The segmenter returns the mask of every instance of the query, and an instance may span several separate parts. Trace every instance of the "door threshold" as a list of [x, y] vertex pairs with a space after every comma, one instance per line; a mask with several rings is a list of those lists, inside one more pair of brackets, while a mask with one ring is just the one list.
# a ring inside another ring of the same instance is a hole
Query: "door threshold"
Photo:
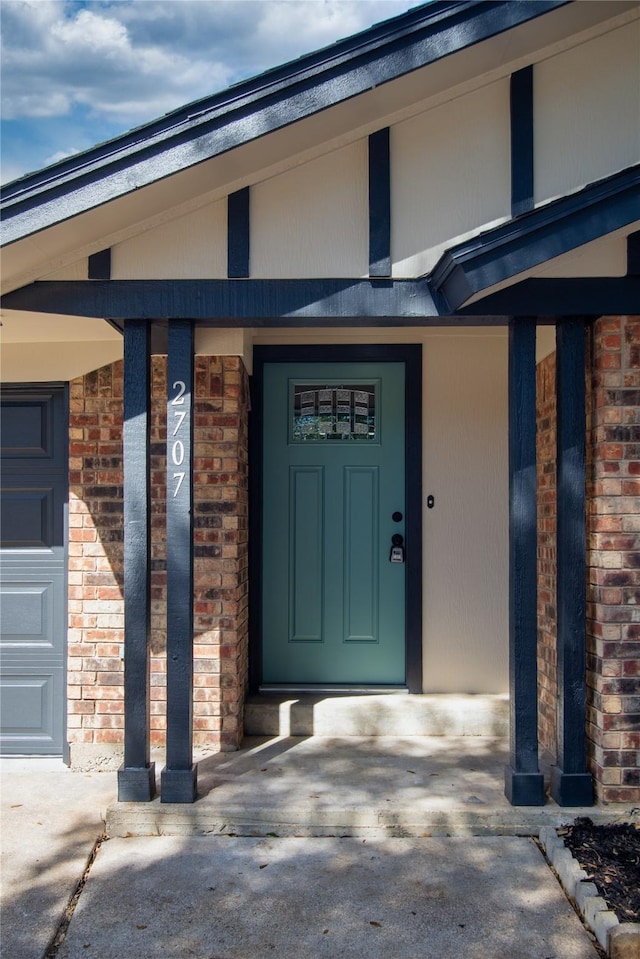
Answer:
[[356, 695], [395, 694], [403, 695], [408, 694], [408, 688], [404, 686], [357, 685], [325, 684], [261, 684], [258, 689], [259, 694], [305, 693], [314, 694]]

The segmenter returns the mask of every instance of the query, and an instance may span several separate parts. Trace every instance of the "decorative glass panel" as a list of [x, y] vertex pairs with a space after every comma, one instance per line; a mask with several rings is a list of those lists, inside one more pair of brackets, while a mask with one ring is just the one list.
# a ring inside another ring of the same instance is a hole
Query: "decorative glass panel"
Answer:
[[329, 385], [325, 384], [293, 383], [293, 407], [292, 440], [296, 442], [319, 441], [376, 441], [376, 383]]

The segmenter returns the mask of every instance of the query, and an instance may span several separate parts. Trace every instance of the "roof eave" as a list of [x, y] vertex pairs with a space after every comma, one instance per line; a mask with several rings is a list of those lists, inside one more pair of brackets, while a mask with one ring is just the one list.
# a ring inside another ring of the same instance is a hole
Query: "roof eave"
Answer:
[[3, 246], [13, 242], [254, 140], [496, 35], [566, 4], [571, 0], [533, 0], [507, 4], [496, 0], [464, 0], [427, 4], [326, 49], [229, 89], [224, 93], [193, 104], [104, 144], [3, 187]]
[[430, 275], [430, 287], [435, 300], [446, 305], [448, 311], [455, 312], [464, 307], [471, 297], [539, 265], [640, 219], [640, 164], [627, 169], [588, 186], [578, 192], [541, 206], [471, 240], [453, 247], [444, 253]]

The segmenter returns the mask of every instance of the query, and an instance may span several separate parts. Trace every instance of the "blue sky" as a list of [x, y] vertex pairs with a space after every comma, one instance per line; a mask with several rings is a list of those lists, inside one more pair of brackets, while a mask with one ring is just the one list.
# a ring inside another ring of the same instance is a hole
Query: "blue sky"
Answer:
[[2, 182], [7, 182], [112, 137], [186, 103], [222, 89], [242, 79], [326, 45], [417, 5], [416, 0], [88, 0], [0, 0], [2, 127]]

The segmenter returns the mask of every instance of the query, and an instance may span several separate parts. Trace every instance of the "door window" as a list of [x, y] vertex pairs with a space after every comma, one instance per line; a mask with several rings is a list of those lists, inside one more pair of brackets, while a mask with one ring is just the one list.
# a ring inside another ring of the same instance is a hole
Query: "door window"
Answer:
[[376, 442], [378, 438], [377, 419], [376, 411], [378, 387], [377, 382], [317, 383], [308, 382], [292, 382], [290, 416], [292, 442], [341, 441]]

